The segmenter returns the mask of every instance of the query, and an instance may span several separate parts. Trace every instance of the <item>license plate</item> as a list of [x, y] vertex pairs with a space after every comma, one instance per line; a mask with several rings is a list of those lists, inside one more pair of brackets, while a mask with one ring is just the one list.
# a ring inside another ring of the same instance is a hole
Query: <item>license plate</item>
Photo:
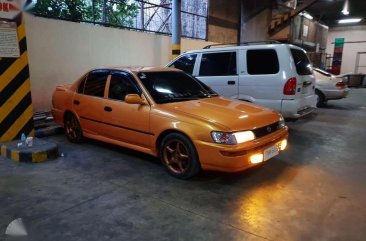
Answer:
[[264, 161], [266, 161], [271, 158], [279, 154], [278, 148], [277, 145], [275, 145], [269, 148], [264, 151]]

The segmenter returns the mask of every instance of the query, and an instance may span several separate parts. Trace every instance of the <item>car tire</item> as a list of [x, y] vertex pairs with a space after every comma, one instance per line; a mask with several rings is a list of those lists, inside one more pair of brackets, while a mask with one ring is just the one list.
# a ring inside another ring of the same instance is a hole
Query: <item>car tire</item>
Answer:
[[317, 103], [317, 107], [321, 107], [325, 106], [327, 102], [323, 93], [320, 91], [316, 89], [315, 91], [315, 95], [316, 94], [318, 98]]
[[81, 143], [84, 141], [83, 132], [78, 120], [75, 115], [71, 113], [67, 113], [65, 117], [64, 127], [65, 129], [66, 136], [70, 142], [75, 143]]
[[178, 133], [171, 133], [164, 137], [161, 143], [159, 152], [161, 161], [168, 173], [173, 176], [180, 179], [188, 179], [192, 177], [200, 172], [201, 168], [197, 152], [193, 144], [190, 139], [183, 135]]

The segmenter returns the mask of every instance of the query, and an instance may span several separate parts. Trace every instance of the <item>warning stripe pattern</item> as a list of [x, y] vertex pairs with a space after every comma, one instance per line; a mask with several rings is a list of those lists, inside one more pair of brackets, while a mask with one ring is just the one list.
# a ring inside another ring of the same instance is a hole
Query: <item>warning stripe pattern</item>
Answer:
[[20, 138], [22, 132], [28, 136], [34, 136], [33, 112], [30, 86], [29, 73], [27, 50], [25, 31], [25, 29], [23, 21], [19, 19], [17, 23], [17, 30], [20, 52], [20, 58], [0, 58], [0, 142], [13, 140]]

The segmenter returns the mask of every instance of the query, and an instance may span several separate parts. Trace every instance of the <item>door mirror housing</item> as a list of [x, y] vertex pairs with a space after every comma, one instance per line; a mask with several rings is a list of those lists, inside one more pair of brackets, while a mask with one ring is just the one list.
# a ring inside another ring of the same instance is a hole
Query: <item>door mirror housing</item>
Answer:
[[136, 94], [129, 94], [125, 96], [125, 102], [129, 104], [138, 104], [143, 105], [147, 104], [145, 100], [146, 99], [143, 99], [140, 95]]

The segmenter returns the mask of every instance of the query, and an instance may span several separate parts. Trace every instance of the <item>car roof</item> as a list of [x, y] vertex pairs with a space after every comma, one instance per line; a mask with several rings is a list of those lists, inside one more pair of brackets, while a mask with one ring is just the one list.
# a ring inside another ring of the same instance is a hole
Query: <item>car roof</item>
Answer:
[[93, 71], [103, 70], [116, 71], [127, 71], [135, 73], [144, 72], [168, 72], [166, 71], [175, 72], [182, 72], [181, 70], [169, 67], [153, 67], [135, 66], [115, 66], [111, 67], [105, 67], [92, 69], [90, 72]]
[[287, 47], [301, 50], [305, 50], [302, 48], [291, 44], [279, 43], [274, 43], [270, 44], [263, 44], [243, 45], [239, 46], [235, 45], [233, 46], [219, 47], [215, 47], [214, 44], [212, 48], [207, 48], [195, 50], [188, 51], [183, 54], [206, 52], [210, 52], [227, 51], [241, 49], [248, 49], [267, 48], [272, 48], [276, 47], [281, 48], [287, 48]]

